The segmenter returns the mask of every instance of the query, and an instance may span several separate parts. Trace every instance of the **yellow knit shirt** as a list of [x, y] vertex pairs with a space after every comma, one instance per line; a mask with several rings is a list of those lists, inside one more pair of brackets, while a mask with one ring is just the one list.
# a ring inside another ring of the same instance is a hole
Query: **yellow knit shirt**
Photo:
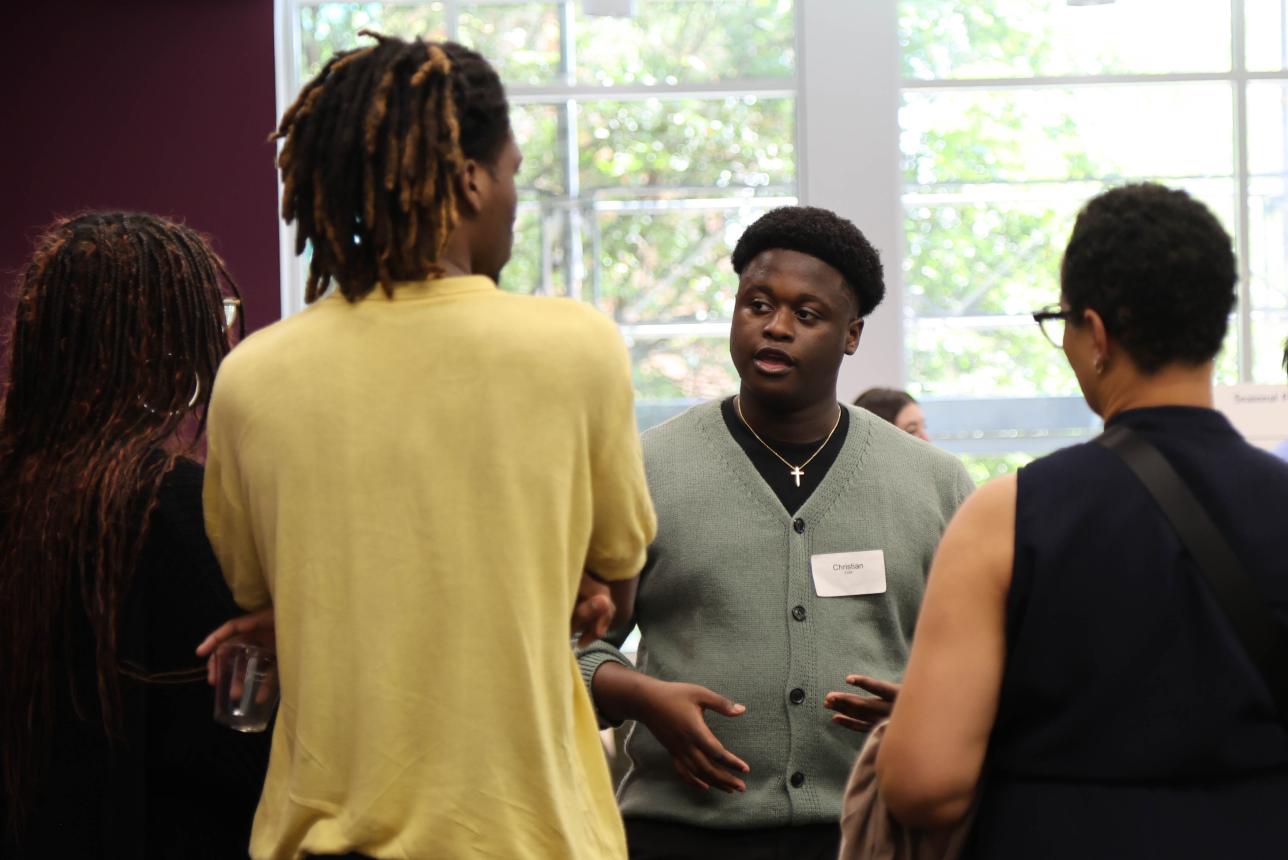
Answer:
[[275, 606], [282, 695], [266, 784], [254, 825], [251, 852], [256, 860], [356, 851], [382, 858], [473, 858], [601, 860], [625, 857], [624, 839], [592, 711], [569, 645], [569, 617], [583, 566], [608, 579], [629, 578], [639, 571], [656, 527], [641, 464], [627, 354], [613, 325], [594, 310], [569, 300], [507, 295], [486, 278], [470, 277], [398, 285], [392, 300], [379, 290], [356, 304], [335, 295], [248, 338], [223, 362], [209, 414], [205, 504], [207, 530], [238, 603], [247, 610]]

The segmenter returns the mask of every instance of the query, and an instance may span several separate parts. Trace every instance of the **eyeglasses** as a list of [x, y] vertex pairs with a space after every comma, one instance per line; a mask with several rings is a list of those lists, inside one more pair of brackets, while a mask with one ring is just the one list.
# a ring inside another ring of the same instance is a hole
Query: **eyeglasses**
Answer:
[[1074, 317], [1073, 311], [1060, 308], [1058, 305], [1051, 305], [1032, 313], [1033, 318], [1048, 341], [1057, 348], [1062, 348], [1065, 324]]
[[222, 299], [225, 325], [226, 330], [232, 330], [237, 321], [240, 314], [241, 306], [241, 300], [235, 297], [227, 296]]

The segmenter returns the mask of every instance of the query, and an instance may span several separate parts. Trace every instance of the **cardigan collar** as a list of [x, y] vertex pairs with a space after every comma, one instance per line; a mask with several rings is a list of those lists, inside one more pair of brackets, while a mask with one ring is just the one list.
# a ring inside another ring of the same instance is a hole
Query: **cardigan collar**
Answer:
[[721, 414], [720, 401], [716, 400], [693, 407], [698, 427], [715, 454], [725, 462], [729, 474], [742, 485], [748, 496], [756, 499], [768, 510], [773, 512], [788, 525], [798, 518], [808, 523], [820, 519], [832, 506], [857, 475], [869, 445], [871, 434], [871, 413], [846, 404], [840, 404], [850, 415], [849, 429], [836, 459], [818, 486], [794, 514], [789, 513], [729, 431]]

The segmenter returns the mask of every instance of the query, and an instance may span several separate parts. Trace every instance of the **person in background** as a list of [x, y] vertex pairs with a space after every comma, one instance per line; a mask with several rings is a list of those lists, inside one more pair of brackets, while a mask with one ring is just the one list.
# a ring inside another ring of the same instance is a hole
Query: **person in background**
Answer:
[[865, 391], [856, 398], [854, 405], [872, 412], [907, 433], [925, 441], [929, 441], [925, 416], [918, 402], [906, 392], [898, 389], [875, 387]]
[[[905, 680], [877, 761], [880, 788], [894, 816], [910, 827], [937, 828], [959, 821], [979, 796], [967, 858], [1185, 858], [1281, 856], [1288, 839], [1288, 714], [1277, 712], [1268, 687], [1180, 538], [1144, 484], [1117, 454], [1098, 443], [1067, 447], [984, 486], [966, 502], [947, 530], [934, 565]], [[1212, 371], [1236, 297], [1237, 270], [1230, 238], [1208, 208], [1181, 191], [1144, 183], [1116, 188], [1091, 200], [1077, 218], [1062, 264], [1060, 305], [1034, 314], [1069, 362], [1092, 411], [1152, 444], [1200, 501], [1276, 619], [1281, 634], [1288, 635], [1288, 530], [1288, 465], [1247, 443], [1213, 406]]]
[[297, 224], [297, 251], [311, 248], [306, 309], [247, 338], [224, 363], [212, 400], [205, 496], [207, 529], [239, 605], [274, 625], [282, 694], [268, 774], [250, 846], [256, 860], [310, 856], [615, 860], [627, 852], [592, 708], [570, 647], [569, 620], [587, 576], [627, 615], [655, 522], [643, 471], [628, 356], [614, 323], [589, 306], [570, 300], [500, 292], [496, 283], [511, 253], [520, 161], [501, 80], [482, 56], [457, 44], [375, 37], [374, 45], [338, 54], [303, 89], [280, 123], [283, 215]]
[[606, 722], [637, 721], [625, 744], [632, 765], [618, 791], [634, 860], [661, 858], [836, 858], [843, 787], [863, 735], [876, 718], [887, 713], [901, 676], [932, 555], [945, 524], [973, 484], [956, 458], [918, 442], [867, 412], [837, 403], [836, 382], [842, 359], [857, 349], [865, 318], [883, 297], [882, 269], [876, 251], [853, 224], [822, 208], [789, 207], [772, 210], [746, 229], [731, 257], [739, 278], [729, 349], [741, 381], [738, 396], [698, 406], [643, 434], [646, 469], [660, 524], [640, 586], [635, 620], [642, 635], [636, 669], [619, 650], [629, 625], [580, 653], [581, 671]]
[[241, 300], [225, 266], [196, 232], [152, 215], [92, 212], [54, 223], [40, 239], [18, 282], [7, 386], [0, 421], [0, 689], [3, 831], [0, 854], [6, 858], [222, 858], [244, 856], [267, 759], [267, 736], [234, 733], [212, 721], [213, 702], [192, 649], [210, 629], [239, 613], [203, 531], [199, 456], [206, 409], [217, 368], [230, 348], [230, 327]]

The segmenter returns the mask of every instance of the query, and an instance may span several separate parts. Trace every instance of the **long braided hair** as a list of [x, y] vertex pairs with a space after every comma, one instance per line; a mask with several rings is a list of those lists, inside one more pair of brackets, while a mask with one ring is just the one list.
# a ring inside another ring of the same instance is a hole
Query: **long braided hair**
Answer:
[[302, 90], [270, 139], [285, 139], [278, 161], [283, 183], [282, 218], [297, 223], [295, 251], [299, 254], [312, 247], [305, 301], [312, 302], [325, 293], [333, 280], [347, 300], [358, 301], [379, 285], [391, 296], [395, 280], [418, 280], [443, 274], [438, 260], [456, 222], [456, 180], [466, 158], [493, 165], [511, 134], [508, 103], [498, 75], [481, 55], [456, 43], [407, 42], [362, 30], [376, 40], [376, 45], [336, 54]]
[[[0, 700], [0, 752], [11, 820], [19, 824], [50, 741], [49, 726], [64, 689], [81, 719], [97, 713], [109, 737], [120, 734], [121, 702], [117, 655], [118, 618], [162, 479], [180, 454], [191, 450], [200, 440], [215, 371], [229, 349], [223, 303], [224, 293], [237, 290], [224, 264], [195, 231], [147, 214], [88, 213], [55, 222], [40, 239], [18, 282], [9, 378], [0, 415]], [[71, 642], [91, 636], [95, 651], [96, 691], [77, 690], [72, 671]]]

